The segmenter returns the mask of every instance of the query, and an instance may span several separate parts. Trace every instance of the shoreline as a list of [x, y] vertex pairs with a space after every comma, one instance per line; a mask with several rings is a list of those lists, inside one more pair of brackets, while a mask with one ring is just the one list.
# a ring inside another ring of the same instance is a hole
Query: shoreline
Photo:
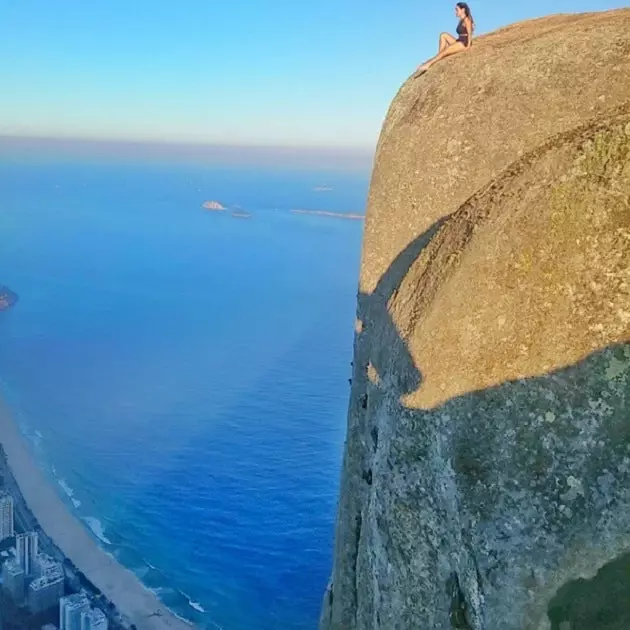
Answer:
[[145, 587], [132, 571], [123, 566], [94, 541], [81, 522], [69, 511], [31, 455], [24, 438], [4, 401], [0, 398], [0, 442], [6, 457], [8, 468], [22, 495], [26, 506], [46, 535], [71, 563], [108, 599], [112, 602], [121, 616], [140, 630], [192, 630], [196, 626], [182, 619], [164, 605], [155, 594]]

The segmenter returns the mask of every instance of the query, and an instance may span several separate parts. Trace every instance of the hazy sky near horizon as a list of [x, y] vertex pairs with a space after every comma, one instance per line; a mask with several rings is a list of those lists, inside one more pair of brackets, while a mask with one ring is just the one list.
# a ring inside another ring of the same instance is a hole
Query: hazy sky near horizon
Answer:
[[[137, 0], [80, 1], [0, 0], [0, 135], [15, 135], [245, 144], [374, 147], [388, 105], [399, 87], [420, 62], [434, 53], [437, 37], [442, 30], [454, 31], [453, 1], [424, 3], [417, 0], [318, 0], [314, 2], [247, 0], [187, 0], [180, 2]], [[476, 0], [470, 2], [480, 34], [515, 21], [552, 13], [621, 8], [628, 0]]]

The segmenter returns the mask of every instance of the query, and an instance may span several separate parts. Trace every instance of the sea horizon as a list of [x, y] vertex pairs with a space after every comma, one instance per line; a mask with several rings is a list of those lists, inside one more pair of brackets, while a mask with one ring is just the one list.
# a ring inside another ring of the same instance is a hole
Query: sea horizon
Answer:
[[322, 145], [234, 143], [153, 138], [117, 138], [45, 136], [39, 135], [0, 135], [0, 159], [9, 160], [55, 160], [61, 158], [98, 162], [105, 161], [122, 164], [131, 161], [138, 164], [155, 162], [173, 165], [249, 168], [308, 171], [341, 172], [367, 175], [371, 170], [375, 147], [366, 145], [348, 146], [344, 145], [336, 146]]
[[[331, 566], [333, 528], [346, 416], [362, 222], [290, 212], [297, 208], [342, 215], [364, 209], [368, 173], [147, 164], [92, 164], [47, 157], [36, 162], [4, 161], [0, 182], [7, 203], [0, 256], [0, 282], [20, 295], [18, 305], [0, 315], [0, 393], [29, 442], [30, 451], [66, 505], [104, 549], [131, 570], [177, 614], [204, 627], [229, 629], [314, 628]], [[212, 198], [226, 204], [227, 212], [209, 212], [200, 206]], [[246, 209], [249, 219], [234, 217], [233, 208]]]

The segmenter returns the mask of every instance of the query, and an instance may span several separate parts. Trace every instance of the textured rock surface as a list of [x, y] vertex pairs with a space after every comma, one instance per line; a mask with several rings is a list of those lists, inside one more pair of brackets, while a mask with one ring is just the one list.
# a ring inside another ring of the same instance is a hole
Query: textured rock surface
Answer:
[[471, 52], [441, 62], [420, 78], [407, 81], [392, 104], [379, 141], [369, 197], [361, 275], [353, 377], [332, 578], [322, 609], [321, 630], [423, 630], [457, 628], [496, 630], [581, 629], [565, 591], [574, 580], [610, 574], [630, 549], [630, 40], [630, 9], [606, 13], [555, 17], [518, 24], [477, 40]]

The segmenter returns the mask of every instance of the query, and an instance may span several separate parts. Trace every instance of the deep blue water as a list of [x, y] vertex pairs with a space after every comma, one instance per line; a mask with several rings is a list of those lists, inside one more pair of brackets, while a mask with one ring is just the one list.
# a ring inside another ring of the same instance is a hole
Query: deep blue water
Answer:
[[[74, 163], [70, 160], [0, 159], [0, 282], [20, 294], [17, 307], [0, 315], [0, 390], [62, 496], [116, 557], [131, 568], [177, 612], [204, 627], [228, 630], [298, 630], [315, 628], [331, 562], [333, 529], [346, 416], [362, 222], [289, 213], [290, 208], [362, 211], [367, 188], [367, 175], [159, 164]], [[200, 205], [207, 198], [241, 206], [253, 214], [249, 220], [201, 210]], [[331, 184], [332, 192], [313, 192], [313, 186]]]

